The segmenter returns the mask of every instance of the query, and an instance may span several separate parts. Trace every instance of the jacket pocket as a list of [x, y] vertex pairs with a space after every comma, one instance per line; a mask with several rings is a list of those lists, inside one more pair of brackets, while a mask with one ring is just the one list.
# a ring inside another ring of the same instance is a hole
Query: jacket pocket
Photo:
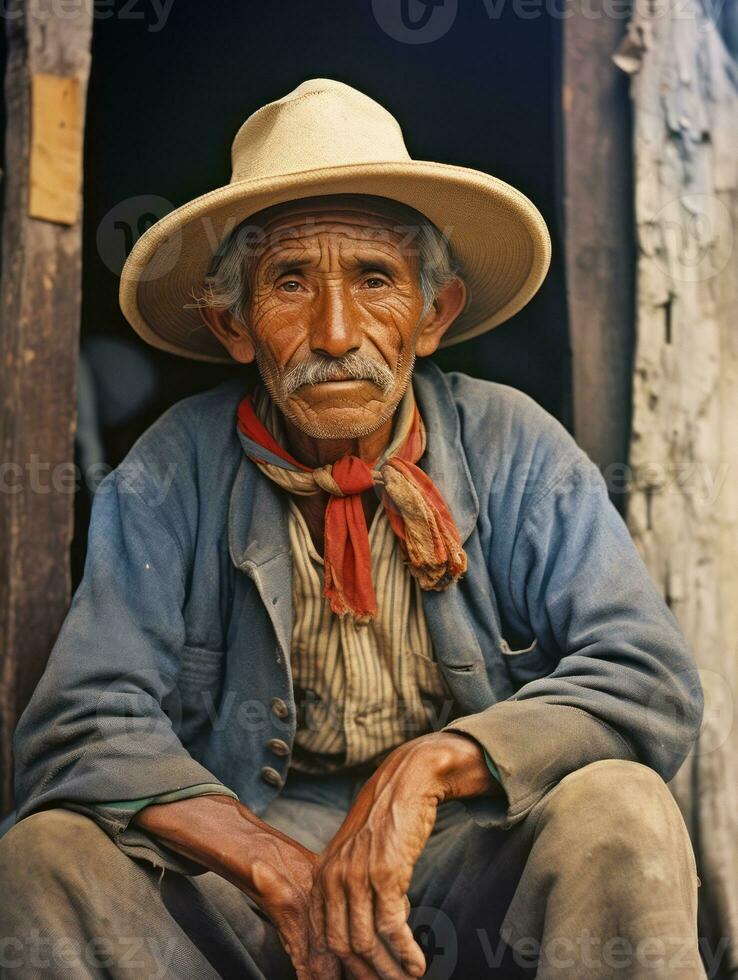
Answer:
[[415, 651], [411, 651], [415, 680], [421, 693], [427, 695], [445, 696], [448, 692], [448, 688], [444, 676], [436, 659]]
[[509, 675], [516, 690], [524, 684], [549, 674], [553, 668], [553, 663], [540, 647], [538, 640], [534, 637], [528, 645], [512, 649], [506, 639], [502, 638], [500, 642], [500, 650]]

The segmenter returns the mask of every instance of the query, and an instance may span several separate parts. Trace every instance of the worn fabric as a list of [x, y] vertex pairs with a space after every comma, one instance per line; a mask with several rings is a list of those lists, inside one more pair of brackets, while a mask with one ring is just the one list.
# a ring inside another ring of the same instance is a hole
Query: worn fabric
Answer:
[[406, 392], [395, 415], [392, 437], [382, 456], [371, 464], [352, 454], [324, 466], [309, 469], [291, 456], [261, 419], [254, 403], [261, 386], [243, 398], [238, 407], [238, 425], [245, 454], [272, 480], [289, 493], [311, 496], [325, 491], [329, 496], [324, 518], [324, 594], [334, 614], [348, 615], [360, 622], [368, 622], [376, 616], [378, 600], [372, 573], [372, 564], [362, 494], [378, 487], [380, 502], [398, 542], [407, 568], [423, 589], [442, 590], [454, 584], [465, 571], [467, 562], [452, 516], [441, 494], [425, 473], [415, 465], [424, 453], [427, 435], [410, 386]]
[[[289, 499], [288, 526], [293, 565], [293, 622], [290, 656], [293, 688], [297, 710], [297, 726], [290, 766], [308, 772], [327, 772], [373, 760], [408, 739], [432, 730], [449, 692], [435, 658], [416, 579], [409, 575], [385, 509], [378, 506], [368, 533], [372, 578], [379, 601], [375, 618], [363, 623], [352, 617], [336, 617], [323, 597], [324, 561], [315, 548], [306, 523], [293, 499]], [[262, 386], [254, 394], [254, 409], [263, 425], [279, 444], [284, 442], [284, 428], [280, 413]], [[404, 397], [389, 448], [403, 444], [416, 404], [410, 393]]]
[[[297, 712], [297, 726], [290, 766], [306, 772], [322, 773], [375, 760], [407, 740], [436, 728], [449, 692], [434, 656], [420, 596], [420, 584], [408, 571], [384, 507], [377, 509], [368, 532], [372, 577], [380, 600], [375, 618], [367, 622], [335, 615], [323, 596], [324, 560], [317, 552], [305, 521], [294, 501], [289, 500], [288, 527], [293, 563], [293, 626], [290, 656], [293, 688]], [[225, 790], [216, 784], [203, 784], [153, 798], [121, 802], [104, 802], [101, 808], [140, 809], [154, 802], [162, 803]], [[273, 437], [282, 439], [283, 430], [277, 410], [262, 388], [254, 398], [254, 410]]]
[[[205, 783], [222, 783], [258, 814], [282, 792], [298, 721], [291, 674], [293, 564], [284, 496], [243, 453], [232, 420], [245, 389], [237, 379], [174, 406], [137, 442], [122, 465], [103, 482], [95, 497], [85, 572], [46, 669], [16, 731], [16, 797], [21, 817], [50, 806], [74, 806], [92, 814], [121, 846], [136, 855], [156, 847], [130, 823], [130, 814], [94, 811], [100, 801], [140, 799]], [[499, 770], [505, 795], [469, 801], [468, 808], [484, 826], [509, 826], [523, 819], [550, 788], [570, 773], [599, 759], [639, 760], [669, 780], [695, 740], [703, 703], [698, 676], [683, 636], [639, 556], [597, 469], [558, 423], [525, 395], [508, 387], [440, 371], [427, 363], [414, 372], [414, 392], [428, 435], [422, 466], [450, 504], [470, 563], [465, 577], [453, 588], [420, 596], [438, 665], [450, 692], [450, 729], [463, 728], [487, 750]], [[277, 740], [287, 745], [287, 754], [276, 753]]]
[[[663, 782], [649, 769], [629, 762], [603, 761], [576, 771], [543, 797], [523, 821], [510, 831], [479, 828], [457, 801], [442, 805], [431, 837], [416, 866], [409, 892], [412, 908], [409, 921], [429, 963], [429, 978], [537, 977], [541, 980], [610, 980], [699, 980], [705, 976], [696, 948], [696, 869], [683, 821]], [[56, 808], [25, 819], [0, 842], [0, 951], [4, 976], [15, 978], [182, 977], [281, 980], [295, 976], [273, 926], [256, 905], [225, 880], [210, 872], [190, 878], [127, 858], [89, 818]], [[282, 795], [267, 808], [263, 817], [284, 832], [317, 851], [334, 835], [362, 782], [347, 776], [307, 777], [293, 772]]]
[[359, 625], [350, 617], [336, 617], [322, 596], [323, 560], [314, 547], [305, 519], [292, 502], [287, 520], [293, 561], [293, 619], [291, 667], [298, 716], [291, 766], [310, 772], [332, 771], [376, 759], [406, 741], [432, 730], [449, 692], [433, 653], [431, 639], [422, 608], [419, 584], [406, 572], [394, 533], [383, 509], [377, 509], [368, 534], [373, 574], [380, 600], [376, 617], [365, 625]]

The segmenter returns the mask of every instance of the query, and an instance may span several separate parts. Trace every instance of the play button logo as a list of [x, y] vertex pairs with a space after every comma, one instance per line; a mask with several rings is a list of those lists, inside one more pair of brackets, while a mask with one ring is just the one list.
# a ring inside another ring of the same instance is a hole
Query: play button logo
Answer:
[[458, 10], [458, 0], [372, 0], [372, 10], [377, 23], [387, 35], [402, 43], [409, 44], [426, 44], [438, 40], [448, 32], [455, 21]]

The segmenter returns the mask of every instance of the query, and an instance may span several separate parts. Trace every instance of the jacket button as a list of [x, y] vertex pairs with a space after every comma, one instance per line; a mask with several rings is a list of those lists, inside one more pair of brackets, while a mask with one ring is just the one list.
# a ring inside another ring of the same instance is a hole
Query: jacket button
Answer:
[[285, 701], [277, 696], [271, 699], [271, 708], [273, 713], [280, 718], [284, 719], [288, 717], [289, 711], [288, 707]]
[[275, 754], [279, 756], [285, 756], [289, 755], [289, 745], [284, 740], [277, 738], [272, 738], [267, 743], [267, 747]]
[[266, 766], [261, 769], [262, 779], [269, 784], [280, 788], [283, 784], [283, 779], [277, 770], [272, 767]]

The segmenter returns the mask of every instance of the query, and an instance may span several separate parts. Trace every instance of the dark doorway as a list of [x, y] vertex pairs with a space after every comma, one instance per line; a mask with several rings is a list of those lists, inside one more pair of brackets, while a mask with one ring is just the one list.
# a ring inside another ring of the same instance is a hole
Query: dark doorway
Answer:
[[[118, 272], [132, 243], [149, 223], [190, 198], [229, 181], [229, 144], [245, 117], [268, 101], [281, 97], [306, 78], [330, 76], [355, 86], [384, 104], [400, 120], [411, 155], [488, 171], [520, 188], [536, 203], [550, 226], [554, 243], [554, 263], [546, 283], [532, 303], [513, 320], [481, 338], [437, 355], [441, 367], [515, 385], [568, 425], [570, 421], [569, 351], [556, 209], [557, 191], [555, 129], [556, 24], [543, 10], [515, 0], [463, 0], [440, 38], [420, 44], [411, 27], [401, 41], [382, 27], [383, 15], [402, 0], [274, 0], [270, 2], [205, 4], [196, 0], [175, 0], [168, 11], [165, 3], [118, 1], [96, 7], [86, 138], [82, 347], [115, 383], [96, 385], [106, 462], [116, 465], [142, 430], [176, 400], [217, 383], [232, 370], [188, 361], [149, 349], [124, 321], [117, 304]], [[90, 499], [81, 492], [73, 553], [75, 581], [80, 575]], [[417, 24], [437, 5], [405, 0]], [[456, 5], [446, 0], [451, 15]]]

